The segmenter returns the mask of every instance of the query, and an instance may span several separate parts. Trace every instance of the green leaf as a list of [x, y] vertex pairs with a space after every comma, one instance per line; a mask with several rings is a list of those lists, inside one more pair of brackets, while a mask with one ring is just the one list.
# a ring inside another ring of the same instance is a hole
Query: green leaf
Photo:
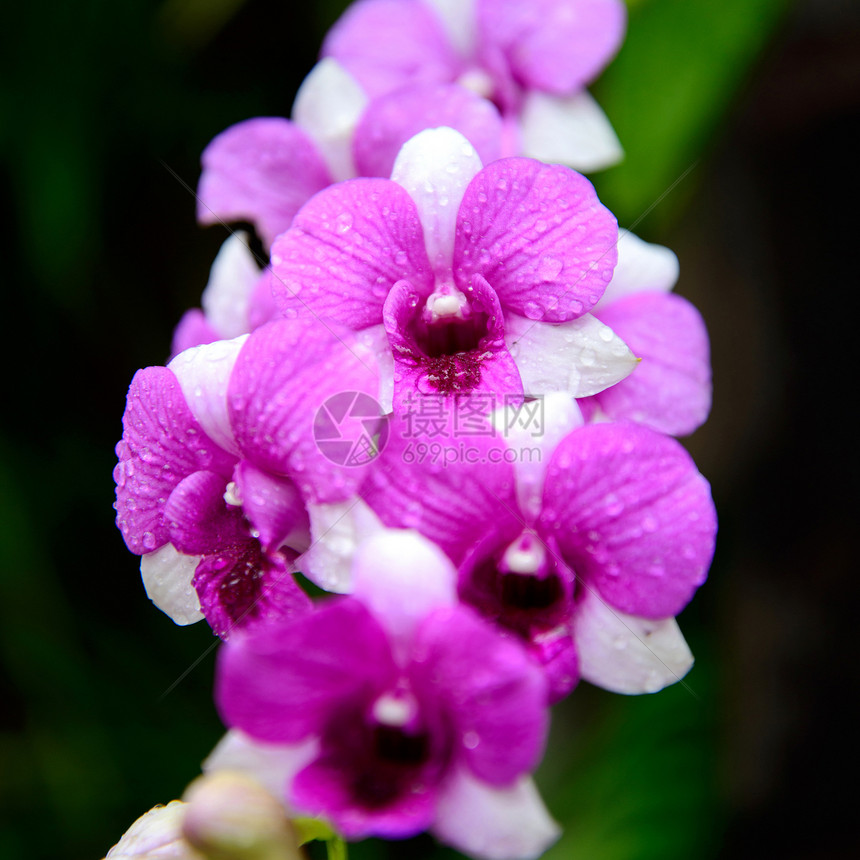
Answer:
[[[713, 143], [716, 131], [733, 103], [754, 62], [790, 4], [790, 0], [649, 0], [630, 4], [628, 34], [619, 55], [592, 89], [615, 129], [625, 150], [624, 162], [593, 178], [603, 201], [617, 215], [622, 226], [630, 226], [655, 204], [652, 219], [660, 225], [670, 221], [697, 185], [695, 163]], [[688, 171], [676, 188], [672, 187]]]
[[324, 821], [319, 819], [306, 817], [294, 818], [291, 822], [295, 831], [300, 846], [315, 840], [328, 842], [338, 837], [330, 826]]

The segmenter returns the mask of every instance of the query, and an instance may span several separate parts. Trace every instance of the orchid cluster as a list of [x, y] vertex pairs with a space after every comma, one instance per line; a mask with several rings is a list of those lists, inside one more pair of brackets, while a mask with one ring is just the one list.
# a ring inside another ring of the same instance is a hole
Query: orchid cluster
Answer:
[[[717, 523], [708, 485], [675, 437], [695, 431], [710, 410], [708, 337], [696, 309], [671, 291], [679, 274], [675, 254], [622, 231], [581, 172], [612, 164], [621, 151], [607, 119], [585, 89], [619, 47], [626, 23], [621, 0], [358, 0], [325, 38], [321, 59], [299, 90], [291, 119], [252, 118], [220, 133], [203, 153], [198, 198], [201, 223], [250, 222], [268, 256], [258, 260], [241, 232], [229, 237], [214, 263], [201, 305], [179, 321], [168, 366], [141, 369], [131, 382], [117, 455], [117, 525], [140, 563], [145, 592], [179, 625], [205, 620], [221, 640], [214, 699], [229, 732], [203, 766], [207, 774], [238, 771], [271, 791], [287, 818], [318, 818], [347, 839], [408, 837], [427, 830], [468, 855], [498, 859], [538, 857], [559, 834], [530, 777], [543, 755], [551, 707], [583, 680], [623, 694], [653, 692], [684, 677], [693, 660], [675, 619], [704, 580], [712, 557]], [[119, 845], [110, 856], [133, 856]]]

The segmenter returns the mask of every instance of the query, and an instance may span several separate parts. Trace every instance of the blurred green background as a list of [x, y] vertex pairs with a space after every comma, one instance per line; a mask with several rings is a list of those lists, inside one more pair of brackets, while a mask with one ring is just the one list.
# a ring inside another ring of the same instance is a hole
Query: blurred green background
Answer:
[[[855, 355], [849, 297], [856, 286], [856, 160], [860, 144], [860, 6], [847, 0], [637, 0], [631, 3], [629, 40], [594, 90], [628, 152], [624, 164], [593, 178], [605, 202], [643, 237], [670, 245], [682, 259], [679, 291], [699, 305], [712, 331], [715, 397], [711, 422], [687, 441], [718, 500], [722, 528], [712, 577], [680, 619], [698, 660], [687, 685], [642, 698], [617, 697], [584, 685], [555, 713], [551, 749], [538, 780], [566, 835], [549, 856], [609, 860], [753, 857], [835, 858], [860, 856], [850, 781], [855, 752], [853, 608], [858, 597], [854, 543], [858, 462], [851, 402], [857, 384], [844, 376]], [[167, 0], [163, 2], [83, 0], [74, 4], [5, 4], [0, 61], [0, 186], [11, 221], [0, 234], [3, 276], [4, 414], [0, 451], [0, 854], [2, 858], [99, 858], [142, 811], [179, 795], [222, 732], [210, 700], [214, 653], [208, 627], [178, 628], [149, 604], [140, 585], [137, 559], [127, 552], [113, 524], [111, 471], [127, 385], [136, 368], [166, 360], [172, 328], [185, 308], [197, 303], [224, 231], [196, 227], [193, 198], [168, 170], [195, 186], [202, 147], [228, 124], [256, 115], [287, 115], [298, 84], [314, 62], [322, 35], [346, 4], [341, 0], [300, 4], [262, 0]], [[356, 858], [452, 856], [423, 837], [405, 845], [367, 842], [351, 850]]]

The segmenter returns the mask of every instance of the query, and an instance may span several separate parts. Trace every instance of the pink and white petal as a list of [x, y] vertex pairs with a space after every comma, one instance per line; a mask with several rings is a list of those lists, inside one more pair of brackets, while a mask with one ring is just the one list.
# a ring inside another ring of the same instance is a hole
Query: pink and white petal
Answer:
[[464, 605], [434, 610], [416, 630], [413, 651], [415, 655], [410, 674], [416, 696], [441, 697], [458, 744], [457, 757], [478, 779], [502, 787], [537, 766], [542, 754], [548, 728], [547, 685], [543, 671], [518, 638], [504, 634]]
[[217, 136], [205, 149], [201, 158], [203, 170], [198, 188], [198, 220], [204, 224], [220, 223], [224, 221], [249, 221], [253, 223], [265, 245], [270, 246], [277, 235], [287, 229], [299, 208], [314, 194], [332, 182], [328, 169], [314, 142], [295, 124], [283, 118], [255, 118], [234, 125]]
[[255, 740], [272, 743], [294, 743], [319, 735], [343, 703], [370, 690], [385, 690], [397, 675], [384, 629], [358, 601], [340, 597], [288, 625], [260, 626], [246, 633], [238, 632], [220, 649], [215, 684], [215, 700], [222, 718], [229, 727], [241, 729]]
[[629, 419], [671, 435], [683, 435], [691, 433], [704, 423], [710, 411], [712, 394], [709, 340], [703, 319], [694, 306], [679, 295], [657, 292], [642, 292], [621, 298], [602, 310], [599, 317], [622, 337], [641, 360], [633, 373], [619, 383], [598, 393], [597, 401], [603, 413], [611, 419]]
[[231, 235], [222, 245], [213, 263], [208, 283], [203, 292], [201, 302], [208, 321], [224, 340], [247, 333], [250, 329], [249, 316], [249, 306], [252, 294], [261, 274], [260, 270], [248, 245], [247, 234], [242, 231]]
[[541, 529], [555, 536], [564, 558], [588, 588], [595, 588], [612, 607], [631, 614], [659, 620], [678, 614], [707, 576], [715, 545], [716, 515], [708, 484], [696, 469], [691, 457], [676, 440], [627, 421], [614, 424], [592, 424], [575, 430], [558, 447], [547, 469]]
[[245, 334], [230, 340], [221, 340], [189, 349], [175, 357], [168, 366], [177, 379], [188, 407], [208, 437], [226, 451], [235, 455], [239, 453], [228, 414], [226, 397], [228, 384], [239, 353], [249, 335]]
[[318, 755], [318, 740], [312, 739], [294, 744], [273, 744], [256, 741], [236, 728], [226, 733], [202, 764], [203, 773], [213, 773], [223, 771], [236, 771], [254, 778], [273, 795], [284, 803], [288, 812], [296, 812], [288, 803], [287, 791], [295, 775]]
[[[401, 2], [397, 0], [365, 0], [350, 6], [328, 33], [322, 48], [322, 56], [332, 56], [352, 74], [371, 97], [376, 97], [391, 91], [406, 83], [448, 82], [456, 78], [462, 64], [454, 48], [449, 42], [441, 21], [435, 12], [420, 2]], [[380, 44], [386, 47], [381, 51], [377, 49]]]
[[462, 87], [451, 84], [426, 84], [406, 86], [372, 101], [357, 126], [353, 146], [355, 161], [361, 175], [390, 177], [398, 152], [405, 143], [424, 129], [449, 127], [462, 134], [476, 150], [482, 163], [486, 164], [500, 157], [503, 130], [501, 118], [493, 103]]
[[589, 314], [569, 322], [557, 324], [537, 322], [509, 312], [506, 316], [506, 342], [522, 378], [524, 390], [527, 396], [538, 396], [555, 392], [564, 392], [573, 397], [581, 397], [596, 393], [629, 376], [637, 366], [638, 360], [625, 342], [606, 324]]
[[527, 4], [517, 0], [477, 0], [479, 36], [484, 45], [498, 48], [505, 54], [514, 77], [527, 87], [558, 94], [567, 94], [579, 89], [595, 78], [620, 47], [626, 28], [626, 8], [622, 0], [531, 0]]
[[207, 436], [187, 405], [177, 378], [168, 368], [150, 367], [137, 372], [130, 386], [123, 421], [123, 436], [116, 448], [119, 461], [113, 473], [117, 486], [117, 523], [130, 550], [139, 555], [150, 552], [169, 542], [169, 527], [163, 516], [164, 505], [174, 488], [188, 475], [201, 470], [211, 470], [228, 476], [236, 460]]
[[532, 634], [529, 644], [530, 649], [541, 665], [546, 675], [548, 686], [548, 703], [552, 705], [569, 695], [578, 683], [581, 676], [577, 650], [569, 623], [564, 623], [553, 628]]
[[173, 332], [170, 355], [171, 359], [183, 351], [196, 346], [213, 342], [220, 339], [219, 335], [210, 324], [202, 310], [194, 308], [185, 312]]
[[531, 778], [523, 776], [510, 786], [502, 787], [491, 786], [477, 779], [465, 768], [460, 767], [452, 776], [440, 794], [437, 804], [437, 816], [432, 831], [439, 840], [470, 856], [484, 860], [537, 860], [559, 837], [561, 830], [549, 814]]
[[453, 410], [446, 410], [447, 426], [442, 434], [424, 435], [417, 424], [419, 412], [395, 413], [388, 443], [361, 489], [361, 494], [385, 525], [391, 528], [414, 528], [443, 549], [455, 564], [459, 564], [473, 545], [485, 535], [498, 535], [498, 544], [514, 539], [522, 530], [522, 516], [518, 510], [513, 467], [504, 460], [505, 442], [486, 435], [468, 436], [468, 455], [462, 437], [454, 436]]
[[407, 141], [398, 153], [392, 170], [391, 179], [406, 190], [416, 205], [423, 230], [425, 247], [432, 267], [437, 273], [447, 274], [452, 268], [455, 227], [459, 208], [467, 187], [483, 166], [473, 146], [463, 135], [451, 128], [426, 128]]
[[312, 198], [297, 215], [291, 229], [278, 238], [272, 249], [272, 288], [277, 303], [287, 317], [310, 316], [329, 318], [355, 330], [381, 323], [383, 301], [397, 280], [407, 278], [418, 284], [432, 285], [433, 277], [424, 245], [422, 229], [415, 203], [401, 186], [389, 180], [374, 178], [358, 178], [330, 187]]
[[504, 309], [537, 320], [560, 323], [583, 315], [599, 300], [611, 278], [616, 261], [617, 224], [613, 215], [600, 203], [588, 179], [561, 165], [546, 165], [525, 157], [498, 160], [484, 168], [468, 186], [458, 215], [454, 251], [454, 271], [458, 284], [468, 284], [474, 274], [481, 274], [495, 290]]
[[422, 0], [436, 12], [443, 26], [449, 42], [464, 57], [470, 57], [475, 50], [476, 28], [475, 0]]
[[[345, 331], [322, 325], [317, 319], [275, 320], [251, 334], [236, 363], [229, 390], [230, 415], [243, 456], [261, 469], [293, 479], [308, 501], [336, 502], [353, 495], [373, 457], [361, 459], [351, 455], [372, 435], [368, 423], [383, 421], [375, 399], [380, 386], [371, 351]], [[340, 428], [334, 426], [332, 412], [336, 407], [353, 416]], [[346, 448], [340, 460], [325, 442], [337, 442], [343, 437]], [[368, 408], [376, 409], [376, 414], [370, 417]]]
[[396, 655], [400, 654], [405, 659], [410, 650], [415, 630], [428, 614], [439, 607], [448, 607], [457, 604], [457, 573], [451, 562], [442, 550], [415, 531], [384, 529], [357, 546], [353, 567], [353, 595], [367, 606], [388, 632]]
[[583, 425], [583, 418], [576, 402], [571, 396], [563, 393], [552, 393], [535, 400], [526, 402], [517, 406], [507, 406], [497, 409], [493, 415], [493, 424], [497, 433], [504, 437], [509, 448], [520, 453], [513, 462], [516, 479], [517, 499], [521, 510], [529, 520], [535, 520], [540, 512], [545, 472], [555, 448], [572, 430]]
[[179, 551], [191, 555], [215, 552], [222, 547], [247, 540], [248, 535], [240, 510], [227, 506], [224, 497], [228, 482], [221, 474], [209, 471], [198, 471], [186, 477], [175, 487], [164, 506], [164, 519], [169, 525], [171, 542]]
[[203, 619], [198, 596], [192, 585], [194, 574], [201, 557], [182, 554], [169, 543], [156, 550], [141, 557], [141, 575], [146, 594], [156, 607], [167, 615], [180, 627], [195, 623]]
[[368, 103], [368, 97], [358, 83], [335, 59], [329, 57], [321, 60], [315, 65], [298, 90], [292, 109], [292, 120], [315, 141], [334, 181], [341, 181], [357, 176], [351, 153], [353, 135], [359, 120]]
[[626, 614], [608, 606], [594, 589], [584, 588], [577, 602], [571, 622], [580, 662], [580, 671], [583, 678], [591, 683], [613, 692], [625, 694], [652, 693], [681, 680], [693, 665], [693, 656], [674, 618], [649, 619]]
[[308, 614], [312, 608], [311, 600], [301, 589], [292, 577], [291, 568], [283, 554], [275, 553], [264, 555], [257, 541], [247, 540], [242, 544], [234, 544], [215, 554], [204, 556], [197, 568], [193, 584], [199, 596], [203, 614], [215, 633], [224, 640], [240, 630], [278, 622], [285, 626]]
[[296, 486], [290, 479], [277, 476], [258, 468], [244, 459], [237, 466], [234, 476], [236, 491], [243, 513], [251, 525], [252, 533], [266, 550], [274, 551], [286, 543], [292, 546], [289, 536], [307, 535], [309, 524], [304, 502]]
[[679, 264], [677, 256], [669, 248], [656, 244], [646, 242], [627, 230], [620, 230], [618, 242], [618, 263], [605, 293], [596, 307], [595, 312], [602, 311], [613, 302], [627, 295], [648, 290], [666, 292], [671, 291], [677, 282], [679, 275]]
[[526, 96], [519, 117], [522, 137], [522, 152], [525, 156], [549, 163], [563, 164], [581, 172], [597, 171], [613, 165], [623, 159], [623, 149], [606, 115], [594, 99], [584, 90], [571, 96], [559, 97], [531, 89]]
[[353, 497], [342, 502], [327, 504], [308, 503], [307, 507], [310, 519], [312, 544], [309, 549], [296, 560], [296, 567], [315, 584], [327, 591], [346, 594], [352, 590], [352, 564], [355, 551], [360, 542], [384, 528], [374, 511], [360, 497]]

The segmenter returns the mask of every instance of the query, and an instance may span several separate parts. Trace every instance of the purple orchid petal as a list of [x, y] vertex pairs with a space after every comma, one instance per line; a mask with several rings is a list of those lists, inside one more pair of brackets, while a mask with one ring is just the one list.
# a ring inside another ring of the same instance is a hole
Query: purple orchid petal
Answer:
[[221, 475], [211, 471], [198, 471], [183, 479], [172, 492], [164, 508], [164, 518], [169, 525], [171, 543], [181, 552], [191, 555], [208, 553], [248, 539], [248, 532], [240, 511], [227, 505], [224, 496], [228, 481]]
[[132, 381], [123, 418], [123, 436], [116, 449], [119, 461], [114, 471], [114, 478], [117, 484], [117, 523], [130, 550], [139, 555], [150, 552], [170, 542], [170, 528], [163, 515], [164, 505], [176, 486], [189, 474], [207, 469], [229, 476], [236, 460], [207, 437], [187, 406], [178, 381], [171, 371], [162, 367], [151, 367], [138, 372]]
[[157, 550], [141, 557], [141, 576], [147, 595], [154, 605], [166, 614], [178, 625], [183, 626], [195, 623], [203, 618], [197, 593], [193, 587], [192, 582], [196, 568], [200, 560], [200, 556], [191, 556], [180, 553], [170, 544], [166, 544]]
[[578, 171], [587, 173], [609, 167], [622, 159], [623, 151], [616, 134], [604, 112], [593, 98], [584, 90], [575, 95], [562, 98], [533, 90], [527, 94], [520, 115], [520, 124], [522, 136], [522, 155], [544, 162], [564, 164]]
[[276, 476], [260, 469], [243, 459], [237, 466], [234, 477], [243, 512], [262, 547], [268, 551], [276, 550], [293, 534], [306, 534], [309, 528], [308, 516], [301, 496], [295, 484], [289, 479]]
[[253, 331], [268, 322], [281, 317], [272, 292], [272, 273], [267, 267], [261, 274], [252, 292], [248, 310], [249, 331]]
[[318, 62], [299, 88], [292, 110], [292, 117], [296, 124], [307, 132], [315, 142], [328, 167], [333, 180], [340, 181], [357, 176], [351, 153], [352, 138], [357, 124], [368, 102], [367, 96], [353, 77], [332, 58], [326, 58]]
[[547, 470], [541, 526], [542, 532], [555, 535], [562, 555], [588, 587], [596, 588], [608, 603], [626, 613], [651, 618], [664, 618], [679, 613], [705, 578], [714, 550], [716, 516], [707, 481], [698, 473], [690, 456], [676, 441], [648, 429], [625, 423], [588, 425], [571, 433], [557, 448]]
[[424, 244], [422, 229], [415, 204], [403, 188], [390, 180], [361, 178], [332, 186], [311, 199], [296, 216], [292, 228], [280, 237], [272, 249], [272, 288], [277, 302], [287, 317], [314, 315], [332, 319], [355, 330], [381, 323], [383, 304], [390, 288], [404, 277], [421, 286], [430, 286], [433, 278]]
[[[347, 434], [344, 444], [339, 442], [345, 430], [326, 426], [331, 410], [342, 406], [348, 411], [362, 398], [373, 407], [379, 384], [372, 353], [348, 333], [324, 326], [315, 319], [274, 321], [252, 333], [237, 360], [228, 391], [230, 417], [242, 455], [261, 469], [293, 479], [309, 501], [337, 502], [354, 494], [373, 455], [364, 457], [357, 447], [378, 432], [370, 424], [381, 420], [364, 410], [360, 424], [349, 425], [355, 436]], [[347, 448], [340, 460], [337, 455], [335, 442]]]
[[564, 322], [584, 314], [598, 301], [611, 277], [616, 261], [617, 221], [600, 203], [589, 181], [568, 168], [520, 158], [498, 160], [482, 170], [468, 186], [458, 216], [454, 255], [455, 277], [459, 283], [469, 283], [474, 274], [481, 274], [492, 285], [504, 309], [539, 321]]
[[202, 310], [194, 308], [185, 312], [174, 330], [171, 345], [171, 359], [186, 350], [199, 345], [211, 343], [221, 338], [210, 324]]
[[478, 778], [493, 785], [504, 785], [536, 766], [543, 750], [548, 724], [546, 709], [546, 683], [542, 672], [518, 641], [503, 635], [464, 606], [434, 611], [416, 632], [415, 653], [423, 656], [412, 664], [411, 678], [417, 696], [431, 688], [445, 700], [459, 746], [459, 758]]
[[416, 205], [423, 231], [425, 247], [432, 267], [439, 277], [449, 276], [452, 268], [456, 218], [465, 190], [482, 167], [478, 154], [465, 137], [452, 128], [426, 128], [407, 141], [397, 155], [390, 178], [406, 189]]
[[459, 86], [447, 84], [427, 84], [404, 87], [371, 102], [356, 128], [353, 144], [355, 163], [361, 175], [388, 177], [403, 144], [426, 128], [450, 127], [462, 134], [476, 150], [483, 165], [501, 157], [502, 122], [498, 112], [491, 102]]
[[193, 583], [199, 597], [202, 610], [213, 631], [223, 639], [235, 634], [237, 630], [255, 625], [284, 620], [295, 621], [311, 611], [311, 601], [293, 579], [285, 557], [280, 553], [264, 555], [257, 541], [245, 538], [244, 542], [231, 545], [214, 554], [205, 556], [197, 567]]
[[581, 676], [580, 661], [570, 624], [566, 623], [536, 634], [530, 640], [530, 649], [544, 670], [548, 686], [548, 704], [554, 704], [569, 695], [576, 686]]
[[641, 360], [631, 376], [595, 395], [603, 414], [613, 419], [630, 419], [672, 436], [691, 433], [704, 423], [710, 411], [712, 394], [709, 342], [704, 322], [694, 306], [678, 295], [659, 292], [642, 292], [629, 295], [614, 302], [600, 312], [600, 318], [618, 334]]
[[[391, 91], [406, 83], [427, 83], [450, 82], [459, 74], [462, 63], [448, 40], [441, 22], [431, 9], [420, 2], [402, 2], [398, 0], [364, 0], [349, 7], [329, 32], [323, 45], [322, 56], [332, 56], [355, 77], [370, 96], [376, 97]], [[380, 44], [386, 47], [381, 51], [376, 49]]]
[[585, 589], [577, 603], [572, 625], [580, 658], [582, 677], [592, 683], [614, 692], [629, 694], [655, 692], [681, 680], [693, 665], [693, 657], [674, 618], [653, 620], [621, 613], [606, 604], [595, 590]]
[[405, 281], [399, 282], [390, 292], [384, 307], [384, 321], [395, 363], [394, 405], [399, 412], [413, 395], [448, 396], [494, 395], [501, 401], [512, 403], [522, 395], [522, 385], [517, 367], [505, 344], [503, 316], [496, 295], [483, 278], [477, 274], [464, 296], [467, 313], [427, 321], [432, 300]]
[[524, 86], [558, 94], [567, 94], [579, 89], [594, 79], [620, 47], [626, 27], [626, 6], [619, 0], [477, 0], [479, 38], [485, 48], [492, 47], [502, 51], [510, 65], [513, 76]]
[[[402, 790], [385, 803], [369, 808], [357, 802], [355, 782], [356, 776], [352, 771], [350, 757], [341, 750], [333, 750], [330, 755], [322, 755], [297, 774], [292, 786], [291, 801], [309, 815], [323, 816], [332, 821], [342, 835], [349, 839], [360, 839], [370, 836], [397, 839], [413, 836], [427, 829], [434, 819], [437, 790], [433, 785], [422, 785], [420, 791]], [[369, 785], [363, 787], [366, 793], [372, 782], [372, 775], [360, 774]]]
[[517, 507], [513, 467], [504, 458], [505, 445], [483, 424], [472, 422], [467, 429], [468, 435], [455, 435], [455, 420], [463, 419], [465, 413], [454, 414], [454, 409], [444, 409], [437, 415], [435, 409], [442, 401], [438, 398], [418, 398], [410, 409], [392, 421], [389, 442], [362, 488], [362, 495], [384, 524], [392, 528], [414, 528], [442, 548], [457, 565], [483, 534], [496, 535], [499, 543], [512, 540], [522, 529], [521, 516]]
[[265, 245], [270, 247], [276, 236], [288, 228], [295, 214], [311, 196], [331, 183], [332, 178], [314, 143], [303, 130], [288, 120], [280, 118], [255, 118], [234, 125], [217, 136], [202, 153], [203, 170], [198, 188], [198, 220], [206, 225], [225, 221], [249, 221], [253, 223]]
[[344, 703], [370, 697], [388, 688], [397, 675], [384, 629], [359, 602], [346, 598], [331, 601], [311, 614], [284, 625], [261, 626], [246, 634], [234, 635], [221, 650], [217, 667], [215, 697], [222, 717], [228, 726], [238, 728], [258, 741], [294, 743], [319, 734]]
[[559, 836], [561, 831], [546, 809], [532, 780], [523, 776], [511, 786], [494, 787], [474, 778], [466, 768], [460, 768], [449, 780], [439, 798], [433, 833], [441, 841], [472, 857], [488, 860], [529, 860], [540, 857]]

